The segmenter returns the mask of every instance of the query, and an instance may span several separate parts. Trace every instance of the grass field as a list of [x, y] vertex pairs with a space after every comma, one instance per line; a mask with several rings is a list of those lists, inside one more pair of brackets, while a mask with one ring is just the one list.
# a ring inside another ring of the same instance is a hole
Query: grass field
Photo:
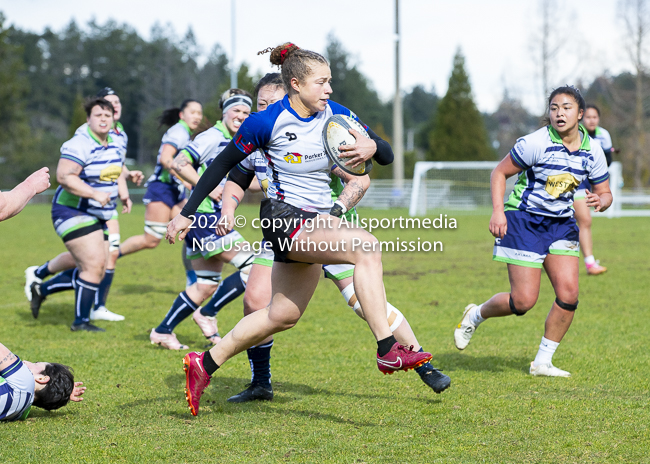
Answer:
[[[0, 461], [11, 462], [273, 463], [476, 463], [583, 463], [650, 462], [650, 434], [648, 322], [650, 297], [650, 219], [634, 218], [593, 221], [597, 256], [610, 270], [603, 276], [587, 277], [581, 265], [581, 297], [575, 321], [554, 357], [554, 364], [573, 373], [571, 378], [533, 378], [526, 373], [543, 333], [543, 322], [554, 296], [545, 275], [538, 304], [526, 317], [495, 319], [483, 324], [464, 353], [455, 350], [452, 333], [466, 303], [483, 301], [496, 292], [508, 290], [506, 266], [491, 261], [492, 242], [485, 217], [458, 216], [457, 230], [382, 231], [376, 235], [382, 240], [438, 240], [444, 243], [443, 253], [384, 253], [385, 283], [389, 300], [406, 314], [424, 348], [434, 354], [434, 363], [452, 377], [451, 389], [437, 396], [412, 372], [381, 376], [374, 361], [376, 345], [367, 326], [350, 311], [334, 286], [323, 279], [301, 322], [292, 330], [277, 335], [272, 361], [275, 398], [272, 402], [236, 405], [225, 402], [251, 379], [245, 353], [224, 364], [203, 397], [199, 417], [191, 417], [183, 396], [182, 354], [150, 345], [147, 333], [157, 325], [185, 284], [179, 247], [166, 245], [119, 260], [108, 308], [126, 316], [124, 323], [98, 323], [108, 331], [102, 334], [72, 333], [68, 328], [73, 319], [72, 294], [55, 294], [44, 303], [38, 321], [33, 319], [22, 291], [24, 268], [41, 263], [65, 249], [51, 227], [48, 205], [35, 205], [0, 226], [0, 280], [2, 287], [0, 341], [22, 358], [33, 361], [58, 361], [75, 367], [76, 377], [88, 386], [84, 401], [53, 412], [34, 409], [27, 421], [0, 424]], [[176, 329], [179, 339], [195, 350], [203, 349], [204, 340], [195, 324], [188, 319]], [[136, 207], [132, 215], [120, 217], [123, 238], [142, 232], [143, 207]], [[241, 297], [219, 314], [219, 326], [223, 334], [242, 317]], [[368, 216], [396, 216], [407, 212], [398, 210], [389, 212], [363, 211]], [[261, 233], [248, 227], [242, 231], [248, 239], [260, 239]], [[257, 210], [247, 206], [242, 212], [251, 219]]]

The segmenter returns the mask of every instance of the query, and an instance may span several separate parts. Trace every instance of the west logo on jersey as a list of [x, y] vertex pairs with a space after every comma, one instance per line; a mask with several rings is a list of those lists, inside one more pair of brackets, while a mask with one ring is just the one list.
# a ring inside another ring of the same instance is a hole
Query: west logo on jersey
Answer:
[[286, 132], [285, 135], [286, 136], [287, 136], [289, 141], [292, 141], [297, 140], [297, 135], [294, 133], [290, 132]]
[[580, 182], [571, 174], [567, 173], [565, 174], [548, 176], [545, 188], [546, 192], [553, 196], [553, 197], [558, 198], [560, 195], [572, 190], [579, 186]]
[[111, 165], [101, 170], [99, 177], [100, 181], [109, 182], [115, 182], [119, 177], [122, 171], [122, 167], [118, 165]]

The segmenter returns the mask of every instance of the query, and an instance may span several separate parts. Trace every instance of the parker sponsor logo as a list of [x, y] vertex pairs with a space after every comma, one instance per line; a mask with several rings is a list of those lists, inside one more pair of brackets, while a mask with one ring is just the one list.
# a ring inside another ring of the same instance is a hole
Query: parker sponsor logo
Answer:
[[546, 183], [545, 188], [547, 193], [557, 199], [560, 195], [575, 189], [580, 183], [573, 175], [569, 173], [565, 173], [565, 174], [549, 176]]

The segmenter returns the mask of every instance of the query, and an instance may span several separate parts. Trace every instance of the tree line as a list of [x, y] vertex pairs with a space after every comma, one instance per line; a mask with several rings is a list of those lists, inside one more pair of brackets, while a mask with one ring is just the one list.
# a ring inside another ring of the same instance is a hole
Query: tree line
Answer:
[[[58, 33], [49, 29], [37, 34], [4, 25], [4, 18], [0, 12], [0, 164], [0, 189], [11, 188], [40, 166], [56, 167], [61, 145], [86, 118], [80, 108], [83, 99], [108, 86], [116, 90], [123, 103], [122, 122], [129, 136], [128, 157], [147, 170], [153, 166], [164, 129], [158, 127], [157, 119], [163, 109], [176, 106], [187, 97], [202, 101], [207, 122], [213, 124], [219, 117], [218, 98], [230, 85], [230, 63], [224, 50], [218, 43], [206, 55], [202, 52], [191, 29], [179, 36], [169, 25], [155, 24], [147, 41], [130, 26], [110, 20], [103, 24], [92, 21], [81, 28], [74, 21]], [[519, 137], [540, 127], [541, 115], [532, 115], [505, 91], [500, 105], [494, 113], [482, 114], [475, 105], [461, 49], [455, 55], [447, 93], [439, 98], [434, 89], [419, 85], [403, 93], [404, 123], [406, 136], [405, 173], [411, 177], [414, 163], [420, 160], [497, 160], [504, 156]], [[359, 71], [357, 63], [337, 38], [329, 35], [324, 53], [331, 63], [335, 101], [354, 110], [373, 130], [390, 141], [392, 134], [392, 101], [382, 101], [369, 79]], [[633, 151], [626, 148], [630, 134], [630, 116], [634, 111], [634, 75], [623, 74], [613, 77], [601, 76], [585, 89], [587, 99], [601, 105], [602, 123], [612, 134], [615, 146], [620, 148], [628, 177], [639, 170], [637, 160], [626, 159]], [[260, 76], [252, 74], [245, 63], [238, 68], [239, 87], [251, 92]], [[391, 167], [376, 167], [374, 177], [392, 177]], [[640, 174], [648, 185], [647, 163], [641, 163]]]

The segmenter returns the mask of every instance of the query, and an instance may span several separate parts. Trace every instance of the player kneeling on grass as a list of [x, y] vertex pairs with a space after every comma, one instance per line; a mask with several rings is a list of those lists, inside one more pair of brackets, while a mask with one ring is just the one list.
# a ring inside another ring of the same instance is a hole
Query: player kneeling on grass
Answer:
[[47, 410], [53, 410], [63, 407], [70, 401], [79, 402], [83, 400], [82, 396], [86, 389], [81, 382], [74, 382], [73, 374], [70, 368], [61, 364], [41, 362], [34, 363], [23, 361], [2, 344], [0, 344], [0, 421], [8, 421], [23, 420], [27, 418], [32, 405]]
[[[481, 305], [468, 304], [454, 335], [456, 347], [461, 350], [465, 349], [476, 329], [485, 319], [513, 315], [522, 316], [535, 305], [539, 294], [542, 265], [548, 275], [555, 292], [556, 297], [545, 323], [545, 331], [536, 357], [530, 366], [530, 374], [538, 376], [552, 376], [569, 377], [570, 373], [552, 365], [552, 356], [569, 328], [578, 305], [579, 235], [572, 206], [574, 193], [582, 181], [588, 179], [594, 192], [586, 191], [586, 205], [598, 212], [606, 210], [612, 203], [606, 160], [601, 146], [590, 139], [585, 129], [579, 124], [585, 110], [585, 100], [574, 86], [565, 86], [553, 90], [548, 101], [548, 115], [550, 124], [518, 140], [515, 146], [493, 171], [491, 177], [493, 212], [489, 225], [490, 231], [495, 237], [494, 260], [507, 263], [512, 292], [497, 294]], [[506, 179], [519, 173], [518, 181], [505, 206], [503, 202]]]

